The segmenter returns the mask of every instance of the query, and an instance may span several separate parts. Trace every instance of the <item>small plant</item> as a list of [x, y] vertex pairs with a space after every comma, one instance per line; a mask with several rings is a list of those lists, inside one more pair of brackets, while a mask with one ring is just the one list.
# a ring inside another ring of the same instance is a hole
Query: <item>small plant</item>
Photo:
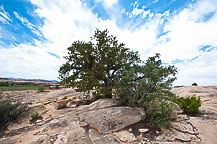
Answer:
[[40, 118], [41, 118], [41, 117], [38, 112], [33, 112], [31, 115], [31, 119], [32, 117], [31, 121], [35, 121]]
[[67, 96], [64, 96], [63, 99], [64, 100], [68, 98]]
[[180, 98], [176, 98], [176, 101], [175, 102], [183, 109], [184, 113], [189, 114], [194, 114], [192, 115], [199, 114], [199, 108], [201, 105], [201, 101], [199, 96], [198, 98], [195, 96], [190, 96], [192, 97]]
[[172, 119], [171, 116], [172, 111], [176, 108], [175, 104], [165, 99], [167, 99], [162, 92], [157, 92], [155, 93], [151, 93], [147, 95], [144, 101], [144, 106], [146, 110], [145, 112], [146, 112], [144, 116], [141, 118], [146, 122], [148, 126], [155, 127], [169, 128], [170, 127], [170, 123]]
[[42, 86], [39, 86], [38, 91], [39, 92], [44, 92], [46, 89], [44, 85], [40, 85]]
[[197, 83], [193, 83], [192, 86], [197, 86]]
[[26, 103], [22, 103], [18, 101], [15, 101], [9, 97], [5, 98], [6, 97], [1, 96], [1, 92], [0, 94], [0, 128], [4, 128], [7, 127], [10, 122], [15, 121], [23, 116], [24, 116], [25, 112], [29, 109], [28, 108]]
[[57, 110], [61, 109], [66, 108], [66, 104], [58, 104], [57, 106]]

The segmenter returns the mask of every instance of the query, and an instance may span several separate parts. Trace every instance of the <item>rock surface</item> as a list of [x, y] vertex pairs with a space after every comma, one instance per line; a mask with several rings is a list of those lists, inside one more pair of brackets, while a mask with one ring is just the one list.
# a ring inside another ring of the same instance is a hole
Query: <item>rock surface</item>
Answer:
[[140, 111], [134, 108], [126, 107], [110, 107], [108, 108], [100, 109], [84, 112], [80, 114], [79, 115], [80, 121], [84, 121], [88, 123], [90, 126], [91, 127], [95, 129], [101, 134], [111, 133], [122, 129], [130, 125], [138, 122], [141, 120], [141, 116]]
[[[28, 107], [32, 107], [30, 113], [37, 111], [43, 118], [34, 123], [30, 123], [30, 116], [19, 121], [19, 123], [15, 123], [10, 125], [7, 130], [0, 132], [0, 144], [12, 144], [16, 143], [21, 144], [66, 144], [70, 143], [77, 144], [122, 144], [126, 143], [133, 144], [143, 144], [147, 143], [160, 144], [189, 143], [212, 144], [217, 143], [216, 135], [217, 131], [217, 87], [199, 87], [201, 86], [194, 87], [190, 86], [186, 87], [173, 88], [172, 92], [182, 97], [189, 96], [196, 94], [196, 96], [200, 96], [202, 101], [202, 106], [200, 109], [201, 114], [195, 117], [188, 116], [178, 111], [174, 114], [178, 116], [177, 121], [173, 122], [170, 130], [158, 129], [151, 129], [145, 126], [144, 122], [139, 122], [141, 118], [141, 113], [138, 109], [134, 109], [129, 107], [118, 107], [118, 103], [110, 99], [102, 99], [87, 105], [80, 105], [82, 98], [82, 93], [78, 93], [71, 89], [67, 88], [41, 93], [34, 91], [4, 92], [9, 94], [14, 98], [18, 100], [22, 100], [33, 103]], [[69, 97], [67, 101], [71, 101], [66, 105], [69, 107], [58, 110], [56, 108], [57, 102], [61, 100], [65, 96]], [[144, 132], [147, 128], [150, 131]]]

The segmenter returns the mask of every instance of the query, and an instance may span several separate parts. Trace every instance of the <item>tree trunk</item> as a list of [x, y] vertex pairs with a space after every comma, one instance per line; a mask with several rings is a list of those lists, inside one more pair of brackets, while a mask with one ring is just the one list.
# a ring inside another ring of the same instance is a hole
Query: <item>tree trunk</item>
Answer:
[[112, 87], [108, 86], [109, 87], [105, 87], [105, 92], [104, 90], [105, 98], [112, 98]]

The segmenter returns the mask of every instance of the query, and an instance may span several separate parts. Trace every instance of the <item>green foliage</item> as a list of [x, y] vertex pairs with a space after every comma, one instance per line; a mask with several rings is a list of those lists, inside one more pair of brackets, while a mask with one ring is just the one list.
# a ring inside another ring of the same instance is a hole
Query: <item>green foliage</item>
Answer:
[[0, 82], [0, 87], [4, 87], [17, 86], [30, 86], [31, 84], [30, 83], [26, 83], [14, 82], [10, 82], [6, 81], [8, 82]]
[[177, 72], [176, 67], [172, 66], [162, 66], [162, 63], [160, 59], [160, 54], [156, 54], [155, 56], [151, 57], [149, 57], [145, 64], [141, 66], [142, 65], [137, 65], [125, 67], [125, 68], [119, 77], [116, 77], [116, 86], [115, 84], [116, 91], [116, 95], [117, 95], [126, 103], [130, 105], [138, 106], [140, 105], [139, 101], [150, 93], [152, 93], [156, 92], [160, 90], [165, 94], [163, 95], [173, 96], [173, 94], [169, 91], [173, 81], [177, 78], [175, 76]]
[[133, 52], [126, 48], [123, 43], [119, 43], [115, 36], [109, 34], [107, 30], [102, 31], [96, 30], [95, 34], [91, 37], [91, 41], [87, 42], [81, 41], [75, 41], [68, 49], [68, 56], [64, 57], [66, 59], [66, 63], [61, 66], [59, 70], [59, 78], [65, 83], [76, 89], [76, 91], [81, 92], [88, 92], [94, 89], [93, 95], [97, 98], [112, 98], [112, 90], [114, 87], [114, 80], [116, 75], [118, 75], [126, 64], [131, 64], [136, 63], [140, 61], [138, 53]]
[[68, 96], [64, 96], [63, 99], [63, 100], [68, 98]]
[[0, 82], [0, 87], [9, 87], [9, 82]]
[[[165, 66], [160, 59], [160, 53], [148, 58], [146, 62], [141, 62], [137, 52], [132, 52], [121, 43], [119, 44], [115, 37], [108, 35], [108, 30], [102, 31], [97, 30], [92, 38], [92, 42], [75, 41], [68, 49], [68, 56], [64, 57], [66, 59], [66, 63], [61, 66], [59, 70], [59, 78], [65, 83], [76, 89], [76, 91], [85, 92], [93, 91], [94, 99], [103, 98], [112, 98], [112, 92], [114, 92], [117, 98], [121, 99], [124, 105], [142, 107], [147, 113], [145, 119], [149, 122], [150, 126], [158, 126], [167, 127], [170, 121], [170, 114], [173, 108], [172, 104], [167, 102], [169, 100], [174, 96], [169, 90], [172, 83], [176, 78], [177, 69], [173, 66]], [[147, 107], [153, 107], [150, 109]]]
[[169, 127], [171, 116], [172, 110], [176, 108], [173, 103], [168, 103], [174, 95], [169, 91], [172, 83], [176, 78], [175, 75], [178, 72], [174, 66], [163, 66], [158, 53], [154, 57], [149, 57], [147, 61], [142, 65], [126, 66], [125, 68], [119, 77], [116, 77], [116, 95], [122, 100], [124, 104], [132, 106], [142, 107], [145, 111], [144, 119], [146, 120], [147, 124], [153, 127]]
[[192, 86], [197, 86], [197, 83], [193, 83]]
[[40, 85], [38, 88], [38, 92], [45, 92], [46, 88], [44, 85]]
[[4, 128], [7, 127], [8, 124], [12, 121], [18, 120], [17, 119], [22, 117], [27, 110], [27, 104], [16, 101], [15, 101], [9, 97], [5, 98], [0, 94], [0, 128]]
[[32, 120], [30, 121], [35, 121], [40, 118], [41, 118], [41, 117], [38, 112], [33, 112], [31, 115]]
[[174, 109], [176, 109], [176, 107], [174, 103], [167, 101], [168, 97], [164, 97], [166, 96], [161, 91], [157, 91], [159, 92], [150, 93], [146, 96], [142, 103], [146, 112], [144, 116], [142, 117], [146, 122], [147, 125], [152, 127], [156, 127], [169, 128], [170, 126], [171, 118], [171, 114]]
[[190, 96], [192, 97], [180, 98], [176, 98], [176, 101], [175, 102], [183, 109], [184, 113], [189, 114], [194, 114], [192, 115], [196, 114], [199, 114], [199, 108], [201, 105], [201, 101], [199, 96], [198, 98], [195, 96]]

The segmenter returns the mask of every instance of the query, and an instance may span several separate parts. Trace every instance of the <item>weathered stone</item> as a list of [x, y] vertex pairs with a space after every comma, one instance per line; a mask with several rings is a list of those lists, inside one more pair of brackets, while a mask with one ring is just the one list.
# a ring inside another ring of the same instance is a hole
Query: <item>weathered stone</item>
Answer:
[[98, 100], [94, 102], [89, 105], [86, 105], [78, 107], [77, 112], [80, 113], [86, 112], [88, 111], [101, 109], [110, 107], [114, 106], [118, 106], [117, 105], [116, 101], [115, 103], [113, 99], [102, 99]]
[[110, 134], [104, 135], [100, 135], [96, 130], [92, 129], [90, 129], [89, 132], [89, 136], [91, 140], [94, 144], [120, 144], [119, 140], [117, 138]]
[[75, 108], [77, 105], [70, 102], [68, 102], [66, 106], [67, 107], [71, 108]]
[[114, 132], [122, 129], [129, 125], [139, 122], [141, 119], [141, 114], [138, 109], [133, 108], [129, 107], [110, 107], [108, 108], [100, 109], [92, 111], [85, 112], [79, 115], [81, 121], [84, 121], [88, 123], [91, 127], [96, 129], [98, 132], [102, 134]]
[[54, 144], [64, 144], [68, 143], [75, 144], [80, 144], [84, 143], [84, 139], [85, 135], [86, 134], [84, 129], [80, 127], [78, 127], [74, 129], [69, 131], [64, 131], [59, 134], [56, 141], [55, 140]]
[[122, 131], [113, 133], [115, 135], [123, 142], [132, 142], [137, 140], [134, 135], [135, 134], [133, 134], [128, 131]]
[[191, 137], [186, 133], [181, 133], [183, 132], [176, 131], [175, 134], [174, 140], [177, 140], [183, 142], [190, 142], [191, 141]]
[[87, 126], [88, 124], [85, 122], [80, 122], [80, 126], [83, 127]]
[[49, 123], [50, 130], [51, 129], [62, 128], [68, 126], [67, 120], [66, 119], [62, 119], [58, 120], [59, 119], [55, 119], [53, 120]]
[[141, 133], [145, 133], [149, 131], [149, 129], [139, 129], [138, 131]]
[[67, 105], [68, 102], [70, 102], [70, 99], [63, 99], [65, 100], [61, 100], [57, 101], [57, 106], [60, 105]]
[[187, 123], [186, 121], [183, 121], [179, 122], [172, 122], [172, 128], [176, 130], [184, 133], [188, 133], [194, 135], [198, 134], [198, 130], [197, 132], [192, 126], [190, 122]]

